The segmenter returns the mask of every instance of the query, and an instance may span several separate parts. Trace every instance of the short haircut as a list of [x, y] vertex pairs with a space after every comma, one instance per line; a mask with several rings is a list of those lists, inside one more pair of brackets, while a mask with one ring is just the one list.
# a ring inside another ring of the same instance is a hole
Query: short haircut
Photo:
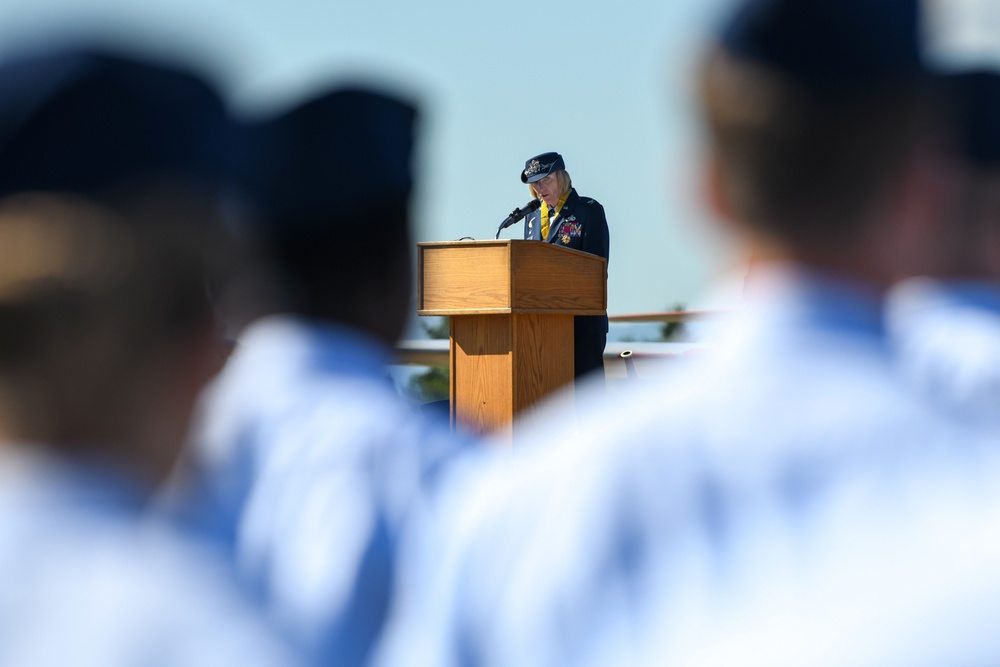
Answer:
[[928, 137], [935, 114], [926, 86], [922, 81], [900, 81], [898, 85], [826, 91], [813, 90], [769, 68], [733, 56], [717, 47], [708, 52], [700, 72], [700, 94], [712, 145], [719, 164], [722, 188], [735, 214], [752, 229], [787, 242], [807, 244], [848, 242], [862, 232], [869, 216], [913, 152]]
[[296, 312], [307, 316], [328, 318], [337, 312], [348, 320], [358, 305], [357, 300], [371, 297], [362, 287], [383, 284], [389, 278], [402, 275], [409, 276], [411, 263], [411, 241], [408, 201], [374, 202], [366, 210], [347, 213], [331, 212], [328, 224], [311, 221], [307, 223], [290, 222], [264, 238], [266, 250], [284, 283], [285, 292]]
[[[50, 368], [50, 359], [62, 359], [65, 373], [90, 364], [74, 364], [75, 356], [88, 354], [87, 341], [102, 337], [123, 364], [210, 321], [210, 306], [205, 292], [202, 236], [186, 224], [166, 228], [125, 218], [107, 208], [75, 196], [27, 192], [0, 200], [0, 377], [15, 379]], [[80, 391], [84, 391], [88, 379], [82, 377]]]

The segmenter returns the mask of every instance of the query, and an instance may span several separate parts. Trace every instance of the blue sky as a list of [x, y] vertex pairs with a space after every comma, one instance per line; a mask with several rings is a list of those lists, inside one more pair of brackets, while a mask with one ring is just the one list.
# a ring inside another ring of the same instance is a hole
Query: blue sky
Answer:
[[[690, 304], [730, 257], [727, 248], [699, 204], [700, 133], [692, 104], [692, 68], [726, 0], [557, 0], [485, 2], [380, 0], [347, 3], [340, 0], [6, 0], [0, 4], [0, 44], [31, 34], [31, 27], [53, 23], [98, 26], [144, 43], [158, 40], [213, 59], [237, 108], [257, 109], [284, 105], [331, 81], [369, 79], [399, 88], [424, 106], [416, 232], [418, 240], [448, 240], [466, 236], [491, 239], [501, 218], [529, 197], [518, 176], [525, 159], [542, 151], [561, 151], [580, 194], [598, 199], [606, 208], [611, 230], [609, 312], [613, 314], [659, 310], [677, 303]], [[521, 234], [519, 225], [504, 233], [507, 238]]]

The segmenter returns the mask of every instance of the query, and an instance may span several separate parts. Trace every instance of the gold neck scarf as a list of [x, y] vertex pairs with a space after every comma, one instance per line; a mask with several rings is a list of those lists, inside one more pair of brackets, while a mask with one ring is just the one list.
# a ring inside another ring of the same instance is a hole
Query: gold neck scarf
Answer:
[[[549, 224], [550, 214], [548, 205], [543, 201], [541, 208], [541, 240], [547, 240], [549, 231]], [[568, 190], [559, 200], [555, 209], [555, 210], [551, 216], [553, 220], [558, 215], [568, 198], [570, 191]]]

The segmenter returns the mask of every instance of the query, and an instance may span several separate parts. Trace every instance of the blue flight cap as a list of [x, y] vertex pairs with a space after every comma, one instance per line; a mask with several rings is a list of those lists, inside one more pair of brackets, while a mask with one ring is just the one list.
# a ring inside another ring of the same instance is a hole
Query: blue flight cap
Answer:
[[522, 183], [533, 183], [542, 179], [554, 172], [565, 169], [565, 164], [561, 155], [555, 152], [548, 152], [533, 157], [526, 161], [524, 169], [521, 174], [521, 179]]
[[224, 158], [231, 138], [227, 114], [219, 95], [197, 74], [182, 68], [146, 61], [100, 47], [85, 46], [42, 52], [25, 53], [0, 60], [0, 196], [31, 189], [67, 192], [100, 199], [154, 183], [168, 182], [205, 190], [210, 195], [223, 179]]
[[789, 77], [814, 90], [843, 91], [866, 89], [919, 79], [925, 71], [921, 55], [918, 0], [742, 0], [722, 27], [720, 38], [722, 48], [737, 57], [757, 62]]
[[1000, 72], [984, 70], [976, 70], [948, 75], [946, 79], [948, 99], [955, 124], [961, 155], [974, 165], [982, 167], [1000, 167]]
[[248, 126], [245, 135], [246, 145], [241, 160], [242, 188], [256, 214], [253, 221], [269, 233], [328, 230], [340, 225], [349, 225], [367, 211], [408, 205], [413, 184], [411, 165], [417, 110], [413, 105], [381, 93], [360, 88], [342, 88], [327, 92], [275, 118]]

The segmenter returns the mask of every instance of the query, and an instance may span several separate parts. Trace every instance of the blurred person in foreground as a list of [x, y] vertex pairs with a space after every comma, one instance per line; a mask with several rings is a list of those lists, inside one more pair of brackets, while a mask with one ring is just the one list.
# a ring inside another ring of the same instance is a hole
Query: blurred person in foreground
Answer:
[[257, 260], [224, 290], [227, 313], [248, 323], [239, 335], [236, 353], [205, 397], [191, 452], [202, 483], [193, 492], [227, 516], [238, 571], [261, 593], [284, 627], [311, 647], [335, 657], [340, 665], [363, 664], [382, 625], [391, 587], [391, 564], [398, 532], [411, 508], [433, 487], [440, 468], [459, 446], [444, 423], [425, 421], [417, 409], [399, 396], [387, 373], [410, 308], [412, 287], [410, 234], [411, 156], [417, 112], [411, 104], [378, 92], [347, 88], [330, 90], [277, 115], [248, 125], [243, 186], [253, 220], [244, 229], [245, 238], [257, 246]]
[[1000, 73], [983, 70], [952, 74], [947, 77], [951, 119], [955, 127], [961, 174], [955, 206], [946, 212], [948, 224], [943, 233], [934, 237], [934, 263], [920, 276], [905, 280], [893, 288], [887, 303], [888, 324], [900, 367], [906, 379], [938, 404], [961, 417], [995, 429], [1000, 428]]
[[21, 666], [268, 665], [298, 664], [286, 648], [252, 611], [225, 563], [148, 518], [145, 510], [154, 488], [168, 476], [179, 453], [197, 395], [216, 366], [217, 347], [212, 315], [205, 294], [205, 241], [220, 174], [214, 163], [227, 134], [228, 121], [216, 92], [196, 73], [96, 46], [68, 46], [6, 56], [0, 63], [0, 591], [0, 664]]
[[[717, 664], [705, 650], [740, 637], [772, 590], [779, 592], [769, 618], [777, 621], [770, 645], [809, 665], [815, 656], [796, 641], [800, 634], [823, 642], [829, 664], [852, 664], [839, 658], [861, 647], [809, 611], [817, 606], [859, 616], [872, 596], [881, 602], [880, 628], [888, 645], [913, 650], [907, 608], [892, 605], [900, 586], [908, 586], [914, 613], [939, 611], [925, 585], [960, 572], [938, 570], [932, 558], [884, 579], [898, 564], [867, 557], [887, 541], [852, 541], [851, 525], [877, 514], [865, 536], [896, 535], [903, 545], [932, 546], [895, 524], [920, 528], [921, 514], [908, 515], [893, 493], [939, 462], [962, 472], [968, 459], [987, 458], [977, 435], [943, 418], [909, 395], [893, 372], [881, 323], [881, 297], [901, 270], [916, 258], [947, 200], [948, 173], [939, 152], [935, 102], [919, 52], [918, 6], [913, 0], [744, 0], [732, 11], [701, 63], [700, 96], [709, 136], [705, 186], [712, 207], [753, 254], [754, 289], [739, 331], [713, 355], [651, 385], [625, 392], [580, 420], [576, 433], [566, 436], [562, 421], [542, 418], [509, 462], [485, 461], [456, 480], [402, 563], [398, 601], [378, 663], [480, 666]], [[755, 664], [758, 657], [748, 643], [722, 664]], [[865, 578], [823, 578], [842, 559]], [[943, 622], [918, 638], [924, 648], [947, 636]], [[862, 510], [843, 517], [834, 510], [843, 504]], [[923, 555], [897, 546], [892, 555]], [[809, 586], [813, 574], [828, 587]]]
[[[594, 199], [580, 197], [573, 186], [563, 158], [559, 153], [547, 152], [533, 157], [526, 161], [520, 176], [522, 183], [526, 183], [532, 196], [543, 201], [540, 208], [526, 215], [524, 226], [524, 237], [578, 250], [609, 259], [609, 229], [603, 206]], [[592, 384], [602, 382], [604, 375], [603, 357], [608, 333], [608, 317], [604, 316], [574, 316], [574, 376], [578, 381], [586, 376]]]

